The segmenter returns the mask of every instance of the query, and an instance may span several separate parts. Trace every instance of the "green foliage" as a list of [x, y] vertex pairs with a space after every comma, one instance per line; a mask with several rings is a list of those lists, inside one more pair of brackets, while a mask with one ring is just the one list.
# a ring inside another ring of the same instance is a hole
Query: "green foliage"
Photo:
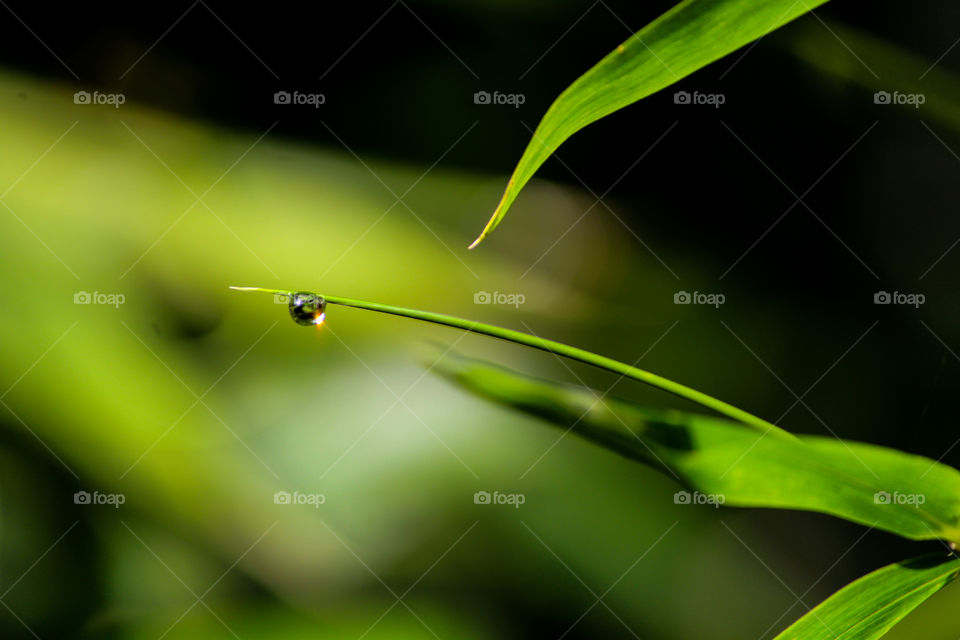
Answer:
[[542, 418], [626, 456], [668, 471], [702, 494], [722, 495], [727, 506], [784, 508], [822, 512], [917, 540], [934, 539], [960, 540], [960, 472], [928, 459], [877, 446], [822, 437], [772, 438], [731, 421], [677, 411], [650, 409], [612, 398], [600, 401], [598, 392], [537, 380], [474, 360], [454, 356], [445, 358], [434, 370], [475, 393]]
[[586, 126], [616, 111], [656, 92], [745, 45], [775, 30], [827, 1], [796, 2], [792, 0], [685, 0], [658, 18], [625, 41], [567, 88], [555, 101], [541, 120], [512, 175], [495, 212], [471, 248], [477, 246], [501, 221], [521, 190], [547, 158], [569, 137]]
[[[264, 541], [239, 568], [289, 602], [316, 601], [353, 583], [354, 556], [338, 561], [336, 540], [317, 541], [315, 514], [283, 514], [285, 527], [264, 538], [277, 521], [269, 494], [283, 481], [317, 460], [302, 444], [337, 423], [335, 388], [334, 370], [354, 392], [350, 357], [327, 350], [302, 357], [299, 340], [269, 336], [273, 324], [249, 337], [233, 328], [208, 339], [201, 356], [185, 355], [173, 332], [217, 325], [223, 312], [209, 294], [227, 277], [264, 278], [264, 270], [284, 280], [315, 278], [315, 238], [323, 236], [324, 253], [342, 257], [353, 250], [354, 239], [391, 203], [370, 195], [365, 175], [334, 156], [297, 156], [301, 171], [278, 170], [276, 160], [301, 151], [265, 142], [228, 180], [223, 170], [258, 144], [126, 109], [122, 128], [112, 113], [93, 112], [79, 124], [67, 93], [4, 77], [3, 119], [13, 124], [0, 135], [11, 158], [50, 157], [49, 161], [4, 169], [11, 229], [2, 242], [8, 279], [15, 282], [3, 321], [12, 416], [85, 485], [121, 486], [142, 514], [180, 529], [228, 564], [247, 554], [251, 540]], [[598, 399], [596, 393], [534, 379], [467, 359], [447, 357], [435, 370], [478, 394], [570, 429], [602, 446], [673, 474], [692, 489], [722, 496], [728, 506], [799, 509], [826, 513], [913, 539], [960, 540], [960, 473], [934, 461], [874, 445], [790, 434], [716, 398], [640, 369], [561, 343], [461, 318], [330, 296], [328, 302], [414, 318], [480, 333], [574, 359], [644, 382], [722, 413], [735, 421]], [[490, 222], [473, 246], [498, 225], [524, 185], [566, 139], [589, 124], [669, 85], [826, 1], [793, 3], [777, 0], [687, 0], [630, 38], [562, 93], [537, 128]], [[939, 553], [885, 567], [845, 587], [785, 631], [779, 638], [879, 638], [920, 603], [958, 576], [960, 559]], [[384, 291], [403, 300], [464, 287], [454, 275], [457, 257], [431, 251], [419, 230], [386, 220], [385, 240], [345, 264], [343, 280], [320, 278], [346, 290], [359, 282], [381, 282]], [[220, 424], [236, 435], [221, 417], [189, 414], [192, 407], [222, 413], [246, 436], [257, 436], [257, 416], [245, 419], [236, 399], [264, 391], [264, 379], [290, 389], [294, 401], [300, 380], [319, 387], [318, 360], [328, 372], [325, 411], [270, 412], [271, 433], [294, 433], [261, 466], [251, 462], [246, 450], [222, 446]], [[902, 77], [927, 77], [948, 101], [931, 104], [932, 118], [957, 123], [956, 79], [896, 51]], [[113, 310], [69, 305], [76, 291], [116, 280], [132, 304]], [[796, 54], [827, 73], [870, 87], [865, 70], [841, 66], [832, 52], [818, 46], [794, 46]], [[338, 483], [373, 495], [391, 484], [378, 461], [350, 464], [351, 477]], [[263, 354], [253, 351], [248, 368], [259, 372], [256, 384], [215, 387], [264, 338]], [[225, 222], [196, 215], [209, 208], [229, 213], [229, 234], [255, 240], [253, 247], [223, 244]], [[250, 619], [252, 636], [300, 632], [285, 627], [262, 614]], [[221, 185], [202, 207], [180, 190], [180, 174], [188, 184]], [[374, 508], [361, 524], [366, 531], [394, 532], [396, 522]], [[879, 51], [879, 41], [840, 31], [857, 50]], [[425, 178], [432, 202], [454, 179]], [[486, 630], [452, 617], [438, 628], [467, 628], [486, 638]], [[391, 282], [383, 276], [413, 253], [419, 258]], [[422, 633], [386, 620], [388, 638]], [[262, 225], [262, 202], [284, 213]], [[120, 251], [102, 252], [104, 228]], [[310, 437], [274, 423], [288, 417]], [[435, 201], [434, 219], [443, 220], [450, 207]], [[159, 158], [175, 167], [177, 176], [154, 167]], [[65, 370], [85, 385], [63, 384]], [[403, 185], [420, 178], [397, 171]], [[34, 291], [43, 291], [49, 300], [37, 306]], [[132, 572], [142, 584], [142, 559]], [[273, 377], [264, 368], [282, 359]], [[431, 484], [457, 491], [441, 478]]]
[[240, 287], [232, 286], [233, 290], [271, 293], [289, 298], [302, 294], [316, 296], [329, 303], [379, 312], [446, 326], [489, 336], [552, 353], [601, 368], [664, 390], [709, 408], [777, 438], [790, 438], [791, 436], [771, 423], [709, 395], [658, 375], [588, 351], [521, 332], [454, 316], [356, 299], [312, 293], [254, 287]]
[[[542, 418], [619, 453], [665, 471], [712, 502], [731, 506], [794, 509], [824, 513], [916, 540], [960, 540], [960, 471], [931, 460], [875, 445], [814, 436], [793, 437], [778, 429], [750, 429], [744, 423], [673, 410], [654, 409], [615, 399], [604, 399], [593, 390], [555, 384], [449, 353], [431, 365], [432, 370], [479, 395]], [[914, 559], [884, 568], [849, 585], [792, 625], [779, 638], [809, 639], [830, 638], [868, 639], [880, 637], [914, 608], [957, 576], [959, 559], [944, 555]], [[616, 372], [622, 364], [585, 351], [519, 332], [446, 315], [346, 298], [297, 293], [340, 305], [405, 317], [488, 335], [572, 358]], [[291, 291], [234, 286], [238, 290], [266, 292], [291, 297]]]
[[[827, 77], [871, 92], [896, 90], [908, 94], [922, 94], [924, 98], [923, 108], [924, 118], [960, 133], [960, 78], [945, 66], [916, 54], [878, 36], [847, 25], [829, 21], [825, 30], [820, 24], [799, 24], [778, 36], [775, 42], [796, 58], [806, 63]], [[900, 108], [916, 112], [916, 106], [904, 105]], [[856, 52], [862, 60], [852, 58], [851, 50]]]
[[960, 571], [960, 560], [953, 554], [938, 553], [926, 555], [883, 567], [849, 584], [813, 609], [779, 635], [774, 640], [871, 640], [881, 637], [922, 602], [955, 579]]

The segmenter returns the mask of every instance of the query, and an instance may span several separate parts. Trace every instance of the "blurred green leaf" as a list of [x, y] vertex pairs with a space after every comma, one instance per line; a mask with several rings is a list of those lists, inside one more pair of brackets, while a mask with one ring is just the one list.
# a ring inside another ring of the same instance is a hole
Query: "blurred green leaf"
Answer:
[[925, 600], [955, 579], [960, 571], [960, 560], [956, 556], [937, 553], [919, 557], [886, 566], [863, 577], [844, 587], [814, 608], [778, 636], [774, 640], [827, 640], [844, 639], [870, 640], [881, 637], [910, 612]]
[[[955, 132], [960, 132], [960, 78], [937, 60], [928, 59], [874, 34], [830, 20], [824, 29], [818, 25], [798, 25], [774, 40], [792, 55], [823, 73], [871, 92], [901, 93], [922, 96], [920, 103], [879, 102], [885, 106], [897, 106], [951, 128]], [[875, 96], [874, 102], [882, 98]]]
[[[188, 607], [188, 593], [167, 566], [199, 593], [242, 557], [216, 590], [224, 602], [278, 598], [281, 606], [324, 614], [331, 599], [355, 600], [367, 584], [380, 585], [323, 523], [334, 529], [388, 584], [412, 584], [471, 522], [476, 478], [436, 441], [437, 435], [491, 486], [516, 482], [509, 459], [525, 460], [538, 435], [526, 433], [527, 444], [502, 456], [499, 434], [483, 429], [487, 413], [463, 417], [462, 396], [437, 393], [438, 381], [423, 380], [405, 399], [417, 412], [389, 410], [395, 397], [384, 388], [406, 389], [420, 377], [405, 348], [438, 329], [342, 309], [319, 334], [294, 325], [283, 308], [227, 293], [231, 280], [289, 282], [427, 306], [438, 303], [461, 315], [475, 314], [476, 275], [507, 288], [519, 274], [515, 260], [493, 251], [471, 257], [469, 270], [445, 247], [477, 211], [469, 203], [487, 180], [469, 173], [371, 161], [367, 165], [398, 194], [418, 183], [407, 199], [444, 244], [410, 215], [385, 215], [395, 197], [349, 152], [307, 147], [257, 132], [238, 134], [127, 103], [121, 108], [75, 104], [74, 90], [0, 69], [0, 143], [9, 162], [0, 163], [0, 182], [7, 191], [0, 216], [0, 280], [4, 312], [0, 314], [3, 390], [0, 421], [5, 437], [16, 441], [1, 481], [6, 589], [77, 519], [83, 520], [3, 599], [42, 638], [70, 636], [90, 611], [127, 630], [171, 606], [170, 616], [148, 630], [155, 639]], [[495, 595], [534, 613], [539, 595], [513, 579], [519, 574], [545, 576], [560, 587], [548, 595], [565, 607], [587, 605], [579, 585], [557, 583], [565, 568], [523, 550], [530, 534], [513, 526], [515, 513], [487, 511], [480, 527], [465, 540], [479, 550], [497, 549], [473, 564], [468, 551], [450, 556], [430, 574], [476, 588], [479, 583], [505, 586]], [[568, 269], [523, 278], [527, 316], [552, 315], [556, 302], [576, 298], [584, 307], [575, 318], [586, 327], [610, 308], [591, 303], [590, 278], [578, 281], [586, 266], [616, 254], [636, 284], [641, 268], [625, 247], [581, 245], [567, 251]], [[636, 499], [624, 490], [591, 502], [592, 518], [612, 547], [591, 555], [578, 570], [590, 582], [615, 578], [638, 529], [659, 524], [669, 507], [624, 515], [620, 508]], [[700, 620], [671, 620], [672, 608], [636, 606], [623, 591], [606, 599], [634, 623], [655, 624], [697, 638]], [[579, 546], [580, 531], [553, 521], [563, 506], [527, 506], [553, 544]], [[579, 212], [575, 192], [528, 193], [535, 210]], [[273, 504], [275, 491], [322, 491], [329, 499], [322, 509]], [[122, 508], [74, 505], [77, 489], [124, 493]], [[723, 571], [725, 559], [685, 555], [670, 560], [671, 577], [681, 562], [707, 577]], [[80, 291], [125, 294], [124, 305], [73, 304]], [[6, 608], [0, 615], [0, 637], [20, 637], [25, 628]], [[392, 601], [357, 613], [356, 638]], [[597, 493], [603, 481], [585, 464], [579, 490]], [[755, 604], [767, 597], [755, 582], [738, 592]], [[200, 205], [177, 177], [197, 193], [217, 183]], [[482, 615], [497, 625], [510, 618], [486, 608]], [[493, 320], [510, 314], [491, 305], [483, 314]], [[457, 618], [456, 624], [481, 634], [484, 626]], [[502, 345], [468, 335], [462, 346], [480, 339], [488, 350]], [[443, 638], [457, 634], [424, 618]], [[677, 257], [697, 271], [699, 256]], [[357, 437], [381, 419], [359, 445]], [[363, 396], [361, 406], [342, 399]]]
[[[388, 394], [364, 363], [377, 362], [378, 378], [394, 386], [416, 374], [394, 347], [399, 336], [418, 328], [393, 324], [385, 331], [363, 316], [331, 322], [331, 331], [312, 335], [290, 322], [283, 307], [250, 305], [226, 293], [225, 281], [273, 278], [354, 290], [426, 304], [445, 292], [475, 290], [479, 273], [496, 280], [516, 270], [502, 255], [475, 256], [468, 268], [413, 217], [384, 215], [411, 184], [432, 195], [416, 214], [442, 238], [455, 235], [445, 227], [454, 204], [485, 183], [473, 175], [370, 161], [366, 167], [348, 153], [294, 145], [268, 133], [236, 134], [128, 103], [121, 108], [74, 103], [74, 90], [0, 69], [0, 145], [9, 161], [1, 163], [0, 270], [3, 399], [0, 426], [11, 437], [24, 437], [74, 482], [35, 503], [62, 505], [64, 515], [105, 514], [105, 510], [70, 511], [77, 489], [125, 494], [126, 502], [115, 514], [139, 533], [138, 516], [186, 537], [227, 566], [243, 556], [237, 567], [286, 601], [311, 606], [365, 570], [322, 525], [318, 509], [288, 509], [273, 503], [274, 492], [310, 489], [330, 494], [323, 517], [336, 519], [341, 509], [372, 534], [366, 541], [398, 555], [408, 551], [388, 522], [397, 515], [354, 497], [335, 499], [333, 490], [383, 496], [355, 479], [397, 488], [392, 469], [405, 478], [442, 471], [435, 458], [411, 447], [402, 462], [391, 447], [388, 464], [372, 449], [352, 451], [350, 465], [336, 462], [373, 419], [338, 399], [368, 382], [378, 391], [365, 410], [386, 410]], [[32, 563], [75, 519], [57, 527], [41, 509], [38, 525], [13, 516], [12, 478], [3, 481], [4, 522], [19, 532], [3, 531], [6, 551]], [[18, 607], [21, 598], [37, 603], [38, 619], [59, 621], [46, 613], [62, 599], [39, 579], [60, 557], [52, 552], [5, 600], [33, 627], [34, 619]], [[560, 281], [528, 279], [526, 293], [534, 300], [573, 295]], [[79, 292], [124, 295], [124, 304], [74, 304]], [[394, 433], [424, 428], [412, 417], [387, 416]], [[11, 615], [0, 616], [0, 637], [22, 625]], [[450, 302], [454, 309], [476, 308], [467, 294]], [[317, 464], [332, 470], [322, 488], [314, 475]], [[390, 350], [367, 355], [365, 345], [391, 344]], [[47, 479], [46, 467], [34, 464], [22, 468]], [[451, 501], [460, 498], [452, 482], [442, 483]], [[280, 519], [282, 523], [246, 554], [249, 547]], [[306, 409], [300, 399], [308, 394], [319, 411]], [[134, 539], [145, 562], [157, 560]], [[133, 535], [115, 519], [112, 524], [127, 539]], [[56, 550], [80, 538], [78, 527]], [[66, 587], [69, 579], [54, 573], [54, 584]], [[444, 502], [438, 499], [429, 508], [442, 515]], [[201, 205], [195, 196], [215, 184]], [[411, 254], [418, 258], [395, 270]]]
[[543, 418], [624, 455], [668, 471], [695, 491], [719, 497], [728, 506], [780, 508], [822, 512], [917, 540], [936, 539], [960, 540], [960, 471], [923, 457], [873, 445], [813, 436], [799, 436], [795, 439], [771, 438], [732, 421], [672, 410], [656, 410], [613, 399], [602, 399], [596, 391], [542, 381], [468, 358], [448, 355], [433, 369], [477, 394]]
[[795, 2], [791, 0], [685, 0], [632, 36], [574, 82], [556, 99], [540, 122], [511, 177], [495, 212], [471, 248], [480, 243], [500, 222], [521, 190], [546, 159], [570, 136], [593, 122], [656, 92], [745, 45], [773, 31], [827, 1]]

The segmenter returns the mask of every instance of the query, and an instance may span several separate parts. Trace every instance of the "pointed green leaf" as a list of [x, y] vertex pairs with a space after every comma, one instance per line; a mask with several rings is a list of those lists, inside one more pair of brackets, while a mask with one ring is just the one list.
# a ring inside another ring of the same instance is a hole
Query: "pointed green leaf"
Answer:
[[689, 487], [707, 495], [721, 496], [725, 506], [781, 508], [821, 512], [918, 540], [939, 538], [960, 542], [960, 472], [930, 459], [879, 446], [816, 436], [777, 438], [728, 420], [673, 410], [656, 410], [613, 399], [598, 400], [600, 394], [591, 390], [545, 382], [464, 357], [446, 356], [432, 369], [481, 396], [538, 416], [626, 456], [669, 471]]
[[521, 158], [491, 219], [470, 248], [477, 246], [500, 222], [520, 191], [543, 163], [567, 138], [596, 120], [654, 93], [747, 44], [760, 38], [828, 0], [685, 0], [629, 38], [573, 83], [556, 99], [542, 119]]
[[938, 553], [923, 556], [886, 566], [863, 577], [844, 587], [814, 608], [778, 636], [774, 640], [872, 640], [882, 637], [898, 622], [925, 600], [955, 579], [960, 571], [960, 560], [954, 554]]

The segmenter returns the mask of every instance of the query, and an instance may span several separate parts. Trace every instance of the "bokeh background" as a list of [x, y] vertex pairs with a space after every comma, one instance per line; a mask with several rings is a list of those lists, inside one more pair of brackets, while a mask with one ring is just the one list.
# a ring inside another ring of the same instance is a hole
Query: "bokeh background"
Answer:
[[[228, 284], [303, 289], [451, 313], [566, 341], [675, 378], [797, 431], [868, 441], [959, 464], [954, 394], [960, 382], [958, 169], [960, 165], [960, 8], [949, 2], [829, 4], [778, 32], [576, 135], [543, 167], [499, 229], [475, 251], [465, 250], [487, 219], [538, 119], [564, 86], [672, 3], [403, 0], [352, 4], [104, 3], [55, 7], [11, 0], [0, 7], [0, 600], [0, 635], [6, 638], [769, 638], [835, 589], [882, 564], [936, 549], [819, 515], [674, 504], [673, 480], [533, 420], [474, 398], [428, 373], [434, 358], [448, 349], [654, 405], [692, 408], [675, 398], [545, 354], [442, 328], [335, 307], [320, 331], [296, 326], [269, 296], [229, 292]], [[955, 638], [960, 632], [955, 586], [930, 599], [890, 635], [894, 638]], [[678, 90], [723, 95], [721, 107], [675, 104]], [[322, 106], [275, 104], [277, 91], [323, 94]], [[474, 504], [477, 491], [521, 494], [523, 506]], [[924, 95], [920, 107], [875, 103], [876, 91]], [[683, 291], [723, 294], [722, 306], [674, 304]], [[476, 104], [478, 91], [523, 95], [522, 106]], [[883, 291], [924, 295], [920, 306], [874, 304]], [[123, 105], [76, 104], [77, 91], [123, 96]], [[524, 304], [476, 304], [482, 292], [521, 295]], [[276, 492], [322, 497], [323, 504], [275, 504]]]

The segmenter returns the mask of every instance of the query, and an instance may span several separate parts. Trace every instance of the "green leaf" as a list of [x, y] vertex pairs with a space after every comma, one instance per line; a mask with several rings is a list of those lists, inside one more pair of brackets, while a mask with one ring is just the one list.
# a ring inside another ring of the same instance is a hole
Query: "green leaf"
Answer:
[[[797, 24], [775, 42], [800, 60], [812, 66], [818, 71], [846, 83], [858, 86], [871, 92], [884, 91], [923, 95], [925, 100], [922, 107], [924, 121], [933, 120], [960, 133], [960, 77], [935, 59], [926, 58], [874, 34], [833, 21], [828, 21], [823, 24]], [[917, 112], [917, 105], [903, 104], [898, 107], [914, 116]], [[855, 51], [858, 58], [869, 62], [869, 66], [853, 57], [850, 51]], [[834, 85], [834, 91], [839, 92], [846, 88]]]
[[863, 577], [844, 587], [809, 612], [774, 639], [777, 640], [871, 640], [882, 637], [898, 622], [925, 600], [955, 579], [960, 571], [960, 560], [953, 554], [936, 553], [919, 557], [886, 566]]
[[520, 191], [543, 163], [566, 139], [591, 123], [656, 92], [747, 44], [769, 33], [828, 0], [685, 0], [629, 38], [573, 83], [556, 99], [540, 122], [511, 177], [502, 198], [489, 222], [470, 248], [477, 246], [500, 222]]
[[825, 513], [916, 540], [935, 539], [960, 540], [960, 471], [929, 459], [878, 446], [817, 436], [773, 437], [729, 420], [672, 410], [656, 410], [613, 399], [600, 400], [598, 392], [546, 382], [460, 356], [446, 356], [432, 369], [481, 396], [538, 416], [626, 456], [668, 471], [700, 493], [721, 497], [726, 506], [796, 509]]
[[[791, 434], [760, 418], [709, 395], [674, 381], [616, 360], [561, 343], [518, 331], [444, 314], [362, 300], [304, 291], [300, 292], [278, 289], [230, 286], [233, 290], [275, 294], [291, 298], [298, 295], [319, 298], [329, 303], [413, 319], [486, 335], [579, 361], [664, 390], [702, 405], [775, 437], [792, 438]], [[315, 319], [311, 319], [310, 324], [315, 324]]]

